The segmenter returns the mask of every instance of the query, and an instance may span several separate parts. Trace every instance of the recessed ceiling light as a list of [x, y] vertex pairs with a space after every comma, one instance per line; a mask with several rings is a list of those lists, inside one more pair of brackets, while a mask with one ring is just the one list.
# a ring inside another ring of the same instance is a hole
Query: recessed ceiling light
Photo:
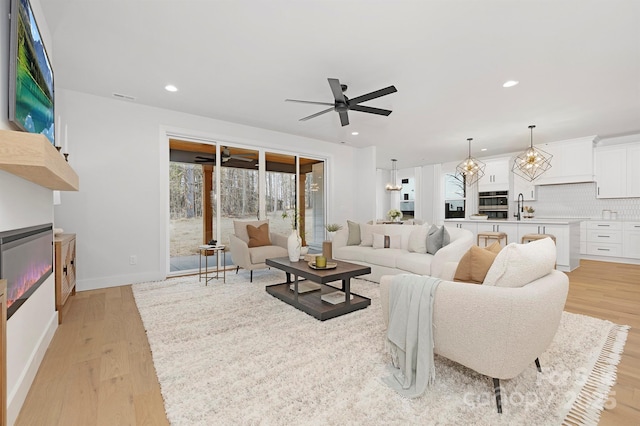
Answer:
[[481, 151], [483, 151], [483, 152], [488, 150], [486, 149], [488, 148], [482, 148]]
[[170, 84], [165, 86], [165, 90], [169, 91], [170, 92], [177, 92], [178, 90], [176, 86]]
[[515, 86], [520, 83], [518, 82], [520, 81], [511, 80], [507, 80], [503, 85], [504, 88], [507, 88]]
[[359, 132], [355, 131], [351, 133], [351, 134], [355, 136], [359, 135]]

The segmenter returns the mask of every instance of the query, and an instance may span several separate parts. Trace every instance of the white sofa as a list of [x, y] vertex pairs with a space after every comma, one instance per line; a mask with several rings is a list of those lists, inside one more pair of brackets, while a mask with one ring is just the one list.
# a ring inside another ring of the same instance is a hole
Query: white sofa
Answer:
[[[433, 305], [434, 352], [489, 377], [493, 378], [498, 409], [501, 413], [499, 380], [514, 378], [527, 368], [533, 368], [534, 360], [539, 368], [538, 357], [545, 351], [553, 339], [559, 326], [569, 287], [568, 277], [562, 272], [553, 269], [555, 258], [555, 244], [545, 246], [542, 241], [539, 245], [548, 253], [538, 257], [525, 252], [518, 257], [513, 253], [519, 249], [517, 243], [509, 244], [512, 253], [505, 253], [506, 265], [510, 272], [497, 266], [498, 274], [491, 271], [487, 274], [507, 281], [500, 284], [470, 284], [442, 279], [436, 290]], [[380, 294], [384, 324], [389, 325], [389, 292], [394, 276], [383, 276], [380, 282]], [[455, 263], [446, 267], [450, 271], [455, 271]], [[542, 268], [536, 267], [543, 262], [547, 265]], [[523, 266], [529, 262], [538, 264]]]
[[422, 227], [428, 230], [428, 225], [365, 224], [360, 226], [363, 233], [370, 232], [386, 235], [401, 235], [401, 248], [397, 249], [391, 248], [377, 249], [370, 246], [354, 245], [347, 245], [349, 230], [345, 227], [334, 235], [332, 246], [333, 258], [371, 267], [372, 273], [362, 277], [379, 283], [382, 275], [393, 275], [403, 273], [409, 273], [441, 277], [447, 262], [457, 262], [471, 246], [474, 242], [472, 232], [464, 229], [446, 226], [450, 239], [449, 244], [438, 250], [434, 255], [409, 251], [409, 240], [412, 233]]

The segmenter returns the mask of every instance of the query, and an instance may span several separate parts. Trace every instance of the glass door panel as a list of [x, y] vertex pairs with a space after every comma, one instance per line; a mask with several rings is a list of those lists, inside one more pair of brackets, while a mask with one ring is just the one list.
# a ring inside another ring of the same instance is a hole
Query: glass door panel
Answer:
[[296, 224], [297, 218], [295, 214], [297, 208], [296, 197], [296, 156], [269, 152], [265, 152], [265, 159], [266, 163], [265, 174], [266, 183], [265, 188], [265, 217], [269, 219], [270, 231], [286, 235], [290, 234], [292, 229], [292, 225]]
[[325, 208], [324, 161], [320, 160], [305, 158], [300, 158], [300, 194], [301, 198], [299, 204], [303, 213], [301, 221], [304, 226], [304, 243], [314, 249], [321, 249], [325, 236]]

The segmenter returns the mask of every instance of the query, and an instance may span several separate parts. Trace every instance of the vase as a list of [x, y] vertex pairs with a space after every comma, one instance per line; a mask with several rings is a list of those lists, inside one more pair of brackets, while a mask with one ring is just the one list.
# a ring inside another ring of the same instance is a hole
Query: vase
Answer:
[[299, 261], [301, 248], [301, 239], [298, 234], [296, 229], [293, 229], [291, 234], [289, 236], [287, 242], [288, 257], [291, 262], [295, 262]]
[[327, 231], [328, 237], [328, 241], [333, 241], [333, 239], [336, 233], [335, 231]]

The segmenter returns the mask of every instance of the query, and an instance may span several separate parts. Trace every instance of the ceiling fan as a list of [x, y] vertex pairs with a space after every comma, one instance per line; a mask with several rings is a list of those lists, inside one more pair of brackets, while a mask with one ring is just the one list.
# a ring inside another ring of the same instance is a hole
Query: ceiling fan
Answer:
[[[254, 161], [255, 159], [246, 157], [253, 157], [255, 154], [231, 154], [228, 147], [221, 147], [221, 163], [225, 163], [232, 159], [243, 161], [250, 162]], [[211, 156], [195, 156], [195, 161], [198, 163], [215, 163], [216, 159], [215, 155]]]
[[293, 102], [331, 106], [330, 108], [300, 119], [299, 121], [305, 121], [334, 110], [339, 113], [341, 125], [344, 126], [349, 125], [348, 110], [388, 116], [393, 111], [389, 110], [359, 105], [361, 103], [396, 92], [398, 90], [393, 86], [391, 86], [350, 99], [343, 94], [347, 89], [347, 85], [340, 84], [339, 79], [327, 78], [334, 97], [334, 103], [309, 101], [290, 99], [285, 99], [286, 102]]

